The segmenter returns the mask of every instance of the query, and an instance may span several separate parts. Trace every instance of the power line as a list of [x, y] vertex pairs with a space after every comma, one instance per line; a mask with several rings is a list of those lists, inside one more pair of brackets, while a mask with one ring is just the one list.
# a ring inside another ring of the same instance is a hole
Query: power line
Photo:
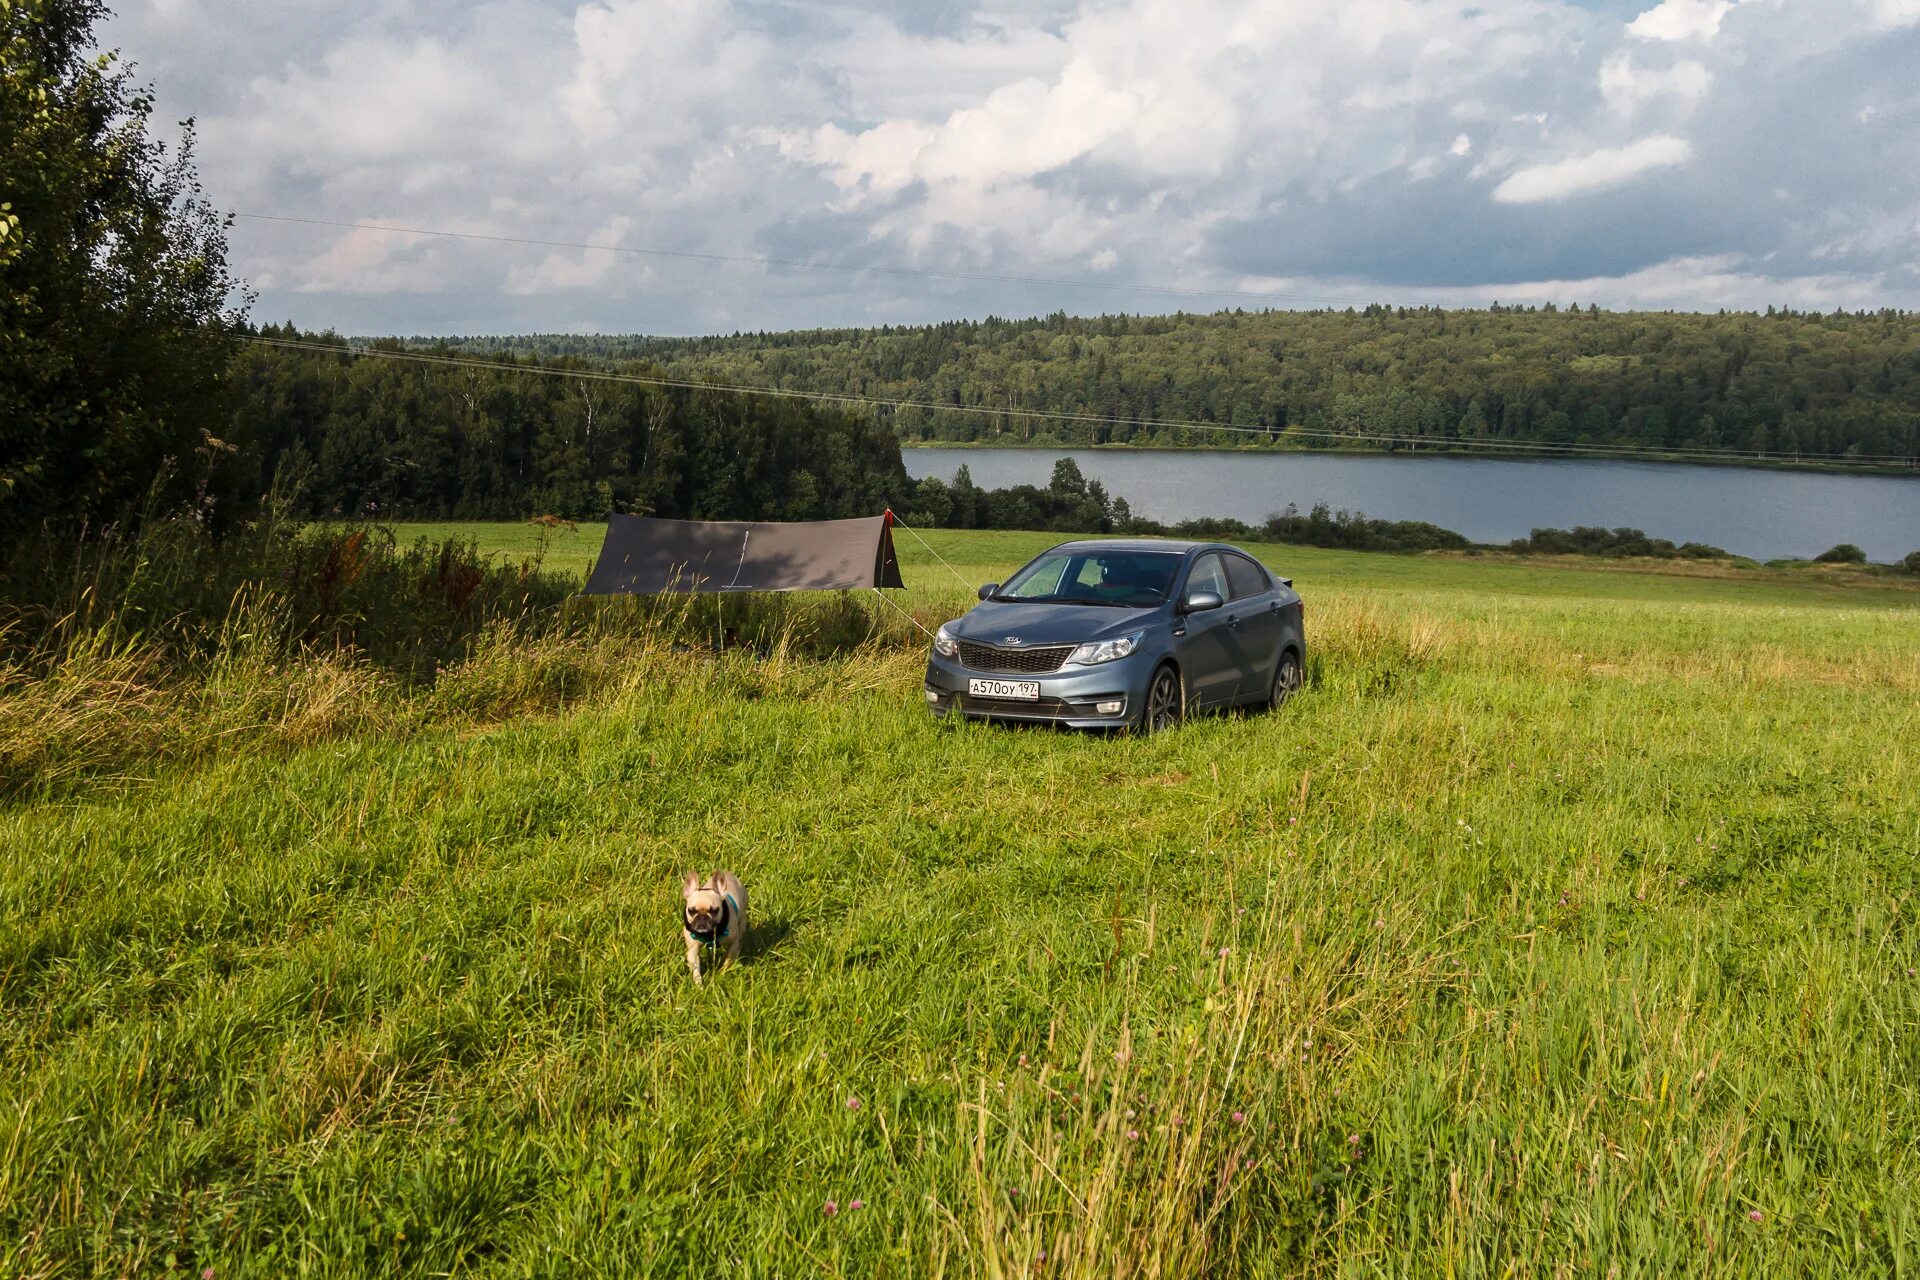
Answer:
[[[752, 386], [681, 378], [513, 363], [405, 350], [359, 347], [303, 340], [250, 336], [248, 340], [258, 345], [316, 353], [674, 389], [697, 390], [897, 410], [902, 409], [1102, 426], [1163, 428], [1273, 437], [1277, 433], [1268, 427], [1169, 419], [1138, 418], [984, 405], [959, 405], [842, 393]], [[1576, 456], [1647, 456], [1708, 461], [1781, 460], [1777, 455], [1724, 448], [1673, 448], [1509, 440], [1481, 440], [1302, 428], [1301, 435], [1361, 442], [1418, 445], [1445, 444], [1449, 450], [1478, 448]], [[1914, 464], [1906, 455], [1858, 455], [1845, 463], [1884, 463], [1905, 468]], [[1835, 465], [1811, 460], [1801, 465], [1822, 467]]]
[[1378, 301], [1280, 292], [1198, 288], [1115, 281], [1045, 277], [810, 260], [565, 241], [361, 222], [240, 212], [234, 217], [255, 221], [339, 228], [527, 246], [807, 270], [818, 270], [1038, 286], [1078, 288], [1181, 297], [1243, 299], [1274, 302], [1301, 302], [1364, 307]]

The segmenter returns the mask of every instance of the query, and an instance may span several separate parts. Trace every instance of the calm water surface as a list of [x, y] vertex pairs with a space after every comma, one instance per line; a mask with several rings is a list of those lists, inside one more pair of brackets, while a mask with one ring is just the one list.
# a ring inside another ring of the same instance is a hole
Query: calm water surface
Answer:
[[1589, 460], [1548, 460], [1174, 451], [907, 448], [902, 453], [912, 476], [948, 479], [964, 464], [979, 486], [1046, 485], [1058, 457], [1073, 457], [1088, 479], [1097, 479], [1141, 516], [1169, 522], [1201, 516], [1233, 517], [1255, 523], [1293, 503], [1304, 513], [1318, 502], [1379, 518], [1425, 520], [1485, 543], [1524, 537], [1533, 527], [1630, 526], [1678, 543], [1695, 540], [1759, 559], [1809, 558], [1842, 541], [1858, 544], [1873, 561], [1893, 561], [1920, 547], [1920, 478]]

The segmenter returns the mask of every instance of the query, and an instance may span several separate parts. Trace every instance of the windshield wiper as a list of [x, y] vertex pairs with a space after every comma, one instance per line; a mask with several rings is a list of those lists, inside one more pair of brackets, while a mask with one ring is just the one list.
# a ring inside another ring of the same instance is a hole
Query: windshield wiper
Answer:
[[1132, 608], [1133, 606], [1121, 601], [1090, 598], [1056, 598], [1052, 603], [1106, 607]]

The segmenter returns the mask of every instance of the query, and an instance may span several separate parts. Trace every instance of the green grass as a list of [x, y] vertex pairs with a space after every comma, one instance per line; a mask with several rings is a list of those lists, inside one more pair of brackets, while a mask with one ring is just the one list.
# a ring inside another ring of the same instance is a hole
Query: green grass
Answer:
[[[373, 710], [294, 735], [261, 730], [232, 750], [0, 808], [0, 1274], [433, 1275], [1909, 1275], [1920, 1262], [1920, 768], [1920, 594], [1761, 575], [1722, 577], [1258, 547], [1306, 596], [1313, 683], [1281, 714], [1205, 719], [1151, 740], [934, 724], [918, 702], [919, 645], [895, 615], [875, 610], [876, 638], [832, 657], [692, 651], [612, 633], [490, 646], [428, 694], [434, 715]], [[696, 989], [685, 975], [677, 924], [678, 874], [717, 865], [743, 875], [755, 910], [749, 960]], [[929, 534], [962, 582], [902, 535], [912, 612], [932, 624], [1050, 540], [1045, 534]], [[584, 572], [598, 536], [555, 536], [547, 563]], [[524, 555], [530, 530], [459, 526], [504, 555]]]

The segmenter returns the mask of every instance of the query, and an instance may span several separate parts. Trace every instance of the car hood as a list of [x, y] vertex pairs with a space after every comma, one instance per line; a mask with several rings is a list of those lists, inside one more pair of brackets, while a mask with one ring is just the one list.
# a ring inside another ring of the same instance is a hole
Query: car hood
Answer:
[[1142, 628], [1160, 613], [1161, 607], [1123, 608], [1038, 602], [1011, 602], [983, 601], [949, 628], [950, 633], [967, 640], [1007, 647], [1010, 637], [1019, 637], [1020, 647], [1087, 642], [1117, 637]]

